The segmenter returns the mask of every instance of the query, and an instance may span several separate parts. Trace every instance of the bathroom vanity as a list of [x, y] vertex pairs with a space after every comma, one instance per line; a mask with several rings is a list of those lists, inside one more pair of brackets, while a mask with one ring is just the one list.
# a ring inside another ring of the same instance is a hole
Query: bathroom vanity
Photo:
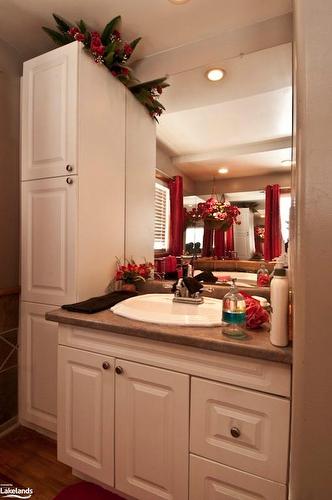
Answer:
[[291, 379], [291, 348], [279, 349], [271, 345], [266, 331], [251, 332], [248, 341], [232, 341], [223, 336], [220, 327], [184, 327], [149, 324], [126, 319], [105, 311], [91, 316], [58, 310], [47, 313], [47, 320], [59, 322], [58, 347], [58, 459], [73, 468], [74, 473], [134, 498], [145, 500], [165, 499], [184, 500], [262, 499], [271, 500], [287, 500]]

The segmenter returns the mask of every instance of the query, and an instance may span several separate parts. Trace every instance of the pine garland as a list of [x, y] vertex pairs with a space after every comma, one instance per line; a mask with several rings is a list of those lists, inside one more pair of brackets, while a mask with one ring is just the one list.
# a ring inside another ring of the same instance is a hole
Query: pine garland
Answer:
[[57, 31], [46, 27], [41, 27], [59, 47], [75, 41], [82, 42], [86, 51], [91, 54], [96, 63], [105, 65], [109, 71], [129, 89], [142, 105], [146, 107], [151, 117], [158, 122], [158, 117], [162, 114], [165, 109], [163, 105], [158, 100], [164, 88], [170, 86], [166, 81], [168, 77], [164, 77], [146, 82], [140, 82], [133, 73], [132, 69], [128, 66], [128, 62], [134, 51], [142, 37], [135, 38], [131, 43], [122, 40], [121, 34], [117, 29], [121, 21], [121, 16], [117, 16], [109, 22], [101, 33], [94, 31], [90, 31], [84, 21], [80, 20], [76, 25], [67, 21], [54, 13], [53, 17], [56, 23]]

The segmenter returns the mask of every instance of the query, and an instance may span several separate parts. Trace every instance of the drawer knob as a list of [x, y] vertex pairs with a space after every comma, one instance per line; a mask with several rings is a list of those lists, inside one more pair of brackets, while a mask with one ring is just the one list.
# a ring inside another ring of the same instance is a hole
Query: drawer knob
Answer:
[[124, 374], [123, 373], [123, 368], [120, 366], [116, 366], [115, 370], [118, 375]]
[[68, 185], [73, 184], [73, 179], [70, 177], [69, 176], [66, 180], [67, 184], [70, 184]]
[[103, 362], [102, 366], [104, 370], [110, 369], [111, 366], [109, 362]]
[[69, 172], [73, 171], [73, 166], [71, 165], [66, 165], [66, 170]]
[[240, 437], [241, 433], [239, 429], [236, 427], [232, 427], [230, 431], [231, 435], [236, 438]]

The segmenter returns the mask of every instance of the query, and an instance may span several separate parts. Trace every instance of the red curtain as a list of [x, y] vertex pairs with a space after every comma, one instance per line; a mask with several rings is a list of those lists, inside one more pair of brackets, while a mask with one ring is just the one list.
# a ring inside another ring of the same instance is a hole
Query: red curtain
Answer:
[[257, 235], [255, 235], [255, 252], [263, 255], [263, 242], [259, 236]]
[[266, 187], [265, 202], [265, 227], [264, 250], [264, 260], [269, 261], [281, 254], [281, 233], [280, 210], [280, 186], [277, 184], [273, 185], [269, 185]]
[[234, 230], [233, 225], [234, 227], [233, 223], [232, 226], [226, 231], [225, 246], [226, 252], [230, 252], [234, 251]]
[[170, 191], [170, 239], [169, 250], [170, 254], [177, 256], [182, 255], [183, 251], [183, 241], [184, 223], [183, 196], [183, 180], [181, 176], [176, 176], [170, 180], [168, 184]]
[[213, 229], [208, 228], [204, 226], [203, 242], [202, 257], [208, 257], [212, 256], [213, 235]]
[[224, 257], [225, 253], [225, 232], [220, 229], [216, 229], [215, 231], [214, 240], [214, 253], [215, 257], [219, 258]]

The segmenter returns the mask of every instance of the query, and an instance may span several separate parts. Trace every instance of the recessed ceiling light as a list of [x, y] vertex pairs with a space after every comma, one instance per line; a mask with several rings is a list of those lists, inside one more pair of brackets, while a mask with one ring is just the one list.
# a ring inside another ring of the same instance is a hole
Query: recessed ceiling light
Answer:
[[228, 168], [220, 168], [218, 171], [218, 173], [222, 174], [226, 174], [230, 171], [229, 170]]
[[174, 4], [179, 4], [177, 5], [186, 3], [190, 0], [170, 0], [168, 1]]
[[288, 159], [284, 159], [286, 160], [282, 160], [281, 163], [284, 166], [291, 166], [293, 162], [291, 161], [293, 160]]
[[219, 81], [225, 76], [225, 72], [223, 69], [219, 68], [212, 68], [206, 72], [206, 77], [211, 81]]

